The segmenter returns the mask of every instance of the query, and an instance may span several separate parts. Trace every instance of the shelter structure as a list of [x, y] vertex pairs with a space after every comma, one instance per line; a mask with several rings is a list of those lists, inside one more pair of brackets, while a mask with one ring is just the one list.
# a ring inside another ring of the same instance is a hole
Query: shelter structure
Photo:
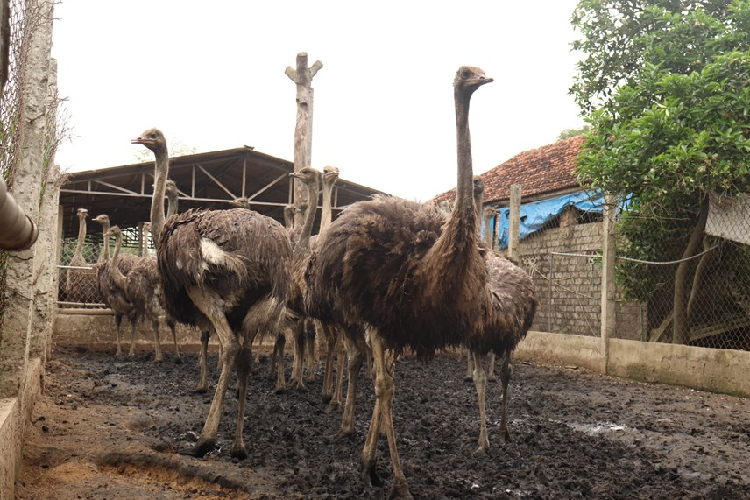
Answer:
[[[284, 207], [294, 201], [293, 179], [289, 175], [293, 170], [293, 163], [255, 150], [250, 146], [202, 153], [170, 158], [169, 178], [174, 181], [180, 191], [179, 212], [192, 208], [224, 209], [240, 206], [250, 208], [284, 223]], [[149, 220], [153, 183], [154, 161], [111, 167], [70, 174], [60, 190], [60, 211], [63, 238], [74, 238], [78, 230], [76, 213], [79, 208], [87, 208], [92, 216], [107, 214], [112, 223], [124, 228], [136, 228], [138, 224]], [[382, 193], [376, 189], [363, 186], [340, 178], [336, 184], [332, 198], [334, 218], [344, 206]], [[101, 227], [89, 221], [88, 235], [101, 231]]]

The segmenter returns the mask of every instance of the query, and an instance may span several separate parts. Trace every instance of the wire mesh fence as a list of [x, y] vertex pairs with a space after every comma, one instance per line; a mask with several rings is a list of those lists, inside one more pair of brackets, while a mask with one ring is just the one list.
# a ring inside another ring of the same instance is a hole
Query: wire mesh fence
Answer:
[[[654, 342], [667, 342], [722, 349], [750, 349], [750, 236], [750, 205], [745, 197], [712, 197], [705, 229], [694, 238], [694, 248], [688, 249], [691, 233], [698, 222], [696, 218], [683, 221], [669, 221], [669, 231], [654, 230], [654, 235], [630, 242], [628, 230], [623, 229], [618, 246], [618, 285], [622, 294], [630, 297], [639, 303], [643, 317], [643, 340]], [[656, 244], [662, 259], [641, 258], [645, 244]], [[663, 228], [667, 223], [661, 223], [658, 228]], [[653, 243], [654, 237], [662, 240]]]

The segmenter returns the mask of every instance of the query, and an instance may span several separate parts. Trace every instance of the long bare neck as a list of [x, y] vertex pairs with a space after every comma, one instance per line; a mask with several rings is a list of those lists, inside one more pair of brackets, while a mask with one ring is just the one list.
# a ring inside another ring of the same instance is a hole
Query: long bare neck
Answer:
[[322, 206], [321, 225], [319, 235], [324, 235], [331, 223], [332, 217], [332, 191], [335, 183], [335, 179], [332, 181], [328, 181], [324, 180], [322, 196]]
[[154, 236], [154, 240], [158, 242], [160, 236], [165, 222], [164, 201], [166, 190], [166, 183], [168, 175], [169, 163], [168, 152], [165, 146], [154, 151], [155, 159], [154, 186], [154, 190], [152, 199], [151, 214], [152, 232]]
[[176, 214], [178, 209], [178, 193], [170, 193], [167, 197], [167, 207], [166, 218], [168, 219], [172, 216]]
[[300, 238], [297, 246], [301, 249], [309, 249], [311, 236], [317, 208], [318, 193], [317, 181], [314, 181], [307, 184], [307, 201], [308, 207], [305, 213], [305, 219], [300, 234]]
[[120, 252], [122, 244], [122, 234], [118, 234], [116, 238], [116, 244], [114, 253], [109, 266], [109, 272], [116, 286], [121, 289], [125, 289], [126, 281], [126, 277], [123, 275], [118, 266], [120, 257]]
[[79, 217], [79, 227], [78, 238], [76, 246], [74, 251], [74, 255], [72, 259], [78, 261], [83, 260], [82, 253], [82, 249], [85, 238], [87, 233], [86, 222], [84, 217]]
[[475, 223], [477, 217], [473, 196], [473, 170], [471, 148], [471, 139], [469, 125], [470, 96], [463, 93], [456, 89], [455, 94], [456, 118], [457, 160], [457, 184], [456, 201], [453, 212], [468, 223]]
[[101, 262], [108, 262], [110, 258], [110, 239], [109, 232], [110, 226], [109, 222], [102, 222], [103, 232], [103, 245], [101, 254], [99, 260]]

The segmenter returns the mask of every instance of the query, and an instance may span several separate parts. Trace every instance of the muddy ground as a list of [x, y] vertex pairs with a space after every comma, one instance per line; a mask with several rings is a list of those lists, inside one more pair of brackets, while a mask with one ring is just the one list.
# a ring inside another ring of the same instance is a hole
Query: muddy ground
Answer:
[[[488, 393], [491, 450], [485, 455], [476, 455], [477, 407], [473, 384], [463, 381], [464, 366], [455, 356], [442, 355], [428, 365], [407, 358], [398, 363], [396, 377], [395, 424], [400, 451], [410, 488], [416, 498], [670, 498], [750, 498], [750, 401], [676, 387], [642, 384], [600, 376], [579, 370], [516, 363], [509, 410], [514, 442], [502, 445], [498, 440], [499, 384], [490, 382]], [[57, 350], [48, 364], [44, 393], [35, 406], [25, 442], [25, 458], [16, 486], [18, 499], [335, 498], [385, 498], [390, 486], [390, 461], [385, 441], [381, 437], [379, 471], [385, 480], [383, 487], [364, 485], [359, 476], [360, 455], [372, 406], [372, 385], [362, 372], [358, 396], [356, 436], [343, 442], [329, 442], [340, 424], [340, 413], [327, 413], [320, 401], [321, 372], [305, 393], [293, 389], [279, 395], [273, 393], [274, 382], [267, 377], [269, 360], [262, 354], [255, 364], [249, 391], [244, 434], [250, 458], [240, 462], [229, 457], [237, 400], [230, 388], [219, 433], [220, 449], [199, 460], [174, 452], [192, 443], [200, 431], [212, 396], [193, 392], [199, 374], [196, 355], [186, 355], [179, 365], [171, 357], [157, 366], [145, 351], [133, 360], [116, 360], [110, 353]]]

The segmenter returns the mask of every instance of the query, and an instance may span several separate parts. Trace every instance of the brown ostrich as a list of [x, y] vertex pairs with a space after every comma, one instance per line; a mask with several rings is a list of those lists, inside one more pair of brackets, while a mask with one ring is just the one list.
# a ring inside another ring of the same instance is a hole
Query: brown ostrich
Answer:
[[[502, 403], [500, 429], [501, 438], [503, 442], [511, 440], [507, 425], [508, 384], [511, 376], [511, 368], [510, 364], [512, 352], [525, 336], [532, 323], [537, 303], [532, 279], [525, 271], [506, 258], [492, 251], [491, 239], [487, 239], [485, 262], [487, 277], [486, 287], [490, 306], [486, 311], [480, 328], [471, 332], [464, 341], [473, 361], [473, 370], [472, 377], [477, 391], [480, 423], [480, 429], [477, 452], [485, 452], [489, 447], [486, 423], [485, 396], [488, 377], [483, 362], [488, 353], [493, 358], [495, 354], [502, 357], [500, 376], [502, 387]], [[484, 183], [479, 178], [475, 178], [475, 202], [478, 208], [482, 206]], [[485, 220], [485, 235], [489, 233], [489, 219], [495, 211], [489, 207], [484, 210]], [[494, 358], [490, 359], [490, 370], [493, 369]]]
[[[131, 338], [134, 338], [137, 324], [135, 309], [125, 294], [125, 290], [117, 287], [111, 275], [110, 240], [110, 219], [106, 214], [101, 214], [92, 220], [102, 225], [103, 233], [103, 246], [101, 256], [101, 261], [94, 266], [99, 293], [104, 304], [112, 310], [114, 314], [116, 329], [116, 353], [118, 357], [122, 355], [121, 346], [121, 330], [123, 317], [127, 317], [131, 324]], [[129, 254], [125, 254], [120, 256], [116, 262], [121, 273], [127, 275], [138, 260], [136, 256]]]
[[276, 330], [287, 298], [290, 279], [289, 267], [292, 251], [286, 230], [275, 220], [248, 209], [238, 208], [223, 210], [191, 210], [171, 217], [165, 226], [163, 207], [159, 202], [163, 197], [168, 170], [168, 156], [165, 137], [159, 130], [149, 129], [131, 142], [151, 149], [155, 156], [155, 181], [151, 221], [157, 240], [158, 267], [164, 291], [166, 310], [177, 320], [185, 324], [202, 326], [211, 323], [222, 347], [222, 367], [213, 400], [196, 446], [182, 452], [200, 457], [214, 448], [225, 395], [232, 369], [237, 371], [238, 412], [235, 438], [230, 452], [231, 456], [241, 459], [247, 457], [243, 436], [245, 399], [252, 355], [251, 344], [256, 336]]
[[468, 118], [470, 99], [476, 89], [490, 81], [479, 68], [460, 67], [454, 81], [457, 135], [457, 194], [455, 206], [446, 221], [435, 204], [423, 204], [387, 197], [356, 203], [344, 210], [322, 239], [315, 255], [317, 263], [311, 276], [310, 309], [320, 315], [338, 314], [351, 323], [367, 325], [374, 360], [376, 401], [363, 453], [363, 477], [368, 481], [379, 482], [375, 469], [379, 434], [382, 429], [387, 438], [392, 462], [393, 478], [391, 497], [411, 498], [399, 458], [393, 425], [394, 361], [397, 354], [409, 347], [419, 358], [430, 359], [438, 348], [461, 345], [466, 334], [480, 329], [483, 313], [488, 304], [485, 261], [479, 250], [478, 217], [473, 198], [471, 148]]
[[[164, 299], [161, 288], [156, 257], [147, 255], [148, 243], [147, 233], [152, 230], [151, 222], [145, 222], [143, 228], [143, 240], [144, 244], [143, 257], [139, 257], [135, 264], [126, 277], [126, 295], [136, 310], [139, 320], [150, 321], [154, 332], [154, 362], [162, 362], [164, 358], [161, 350], [159, 326], [161, 316], [165, 315], [167, 324], [171, 331], [176, 360], [180, 359], [179, 348], [176, 337], [176, 322], [165, 310], [163, 305]], [[168, 205], [166, 217], [170, 217], [177, 212], [177, 207], [179, 192], [173, 180], [167, 180], [165, 190]]]
[[88, 216], [88, 210], [84, 208], [78, 208], [77, 215], [79, 222], [79, 231], [75, 249], [69, 264], [74, 269], [68, 269], [65, 275], [65, 283], [63, 288], [67, 299], [72, 302], [89, 303], [94, 303], [100, 301], [100, 296], [97, 289], [97, 279], [95, 269], [89, 269], [90, 265], [83, 256], [83, 247], [87, 232], [87, 225], [86, 220]]
[[129, 353], [130, 357], [134, 356], [134, 342], [136, 333], [138, 317], [136, 309], [130, 301], [126, 293], [126, 276], [137, 263], [138, 257], [128, 254], [120, 256], [120, 250], [122, 246], [122, 235], [120, 229], [116, 226], [109, 227], [109, 218], [105, 215], [96, 217], [106, 230], [104, 237], [104, 243], [108, 248], [110, 236], [116, 236], [116, 244], [115, 251], [110, 260], [97, 264], [96, 269], [100, 292], [105, 303], [114, 311], [116, 327], [116, 353], [118, 357], [122, 355], [121, 346], [121, 325], [123, 316], [128, 317], [131, 325], [131, 340]]

